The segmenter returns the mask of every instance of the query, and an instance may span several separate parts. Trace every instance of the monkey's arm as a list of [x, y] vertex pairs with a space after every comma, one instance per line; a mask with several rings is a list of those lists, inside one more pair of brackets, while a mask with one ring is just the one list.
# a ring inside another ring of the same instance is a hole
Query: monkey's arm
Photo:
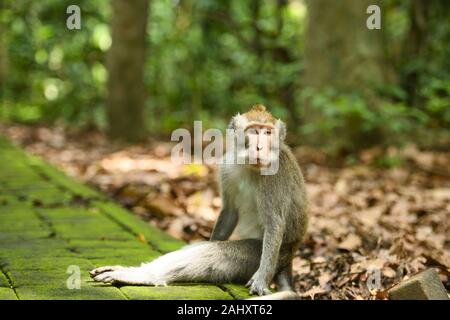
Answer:
[[236, 211], [230, 208], [224, 207], [221, 211], [218, 219], [213, 230], [210, 241], [227, 240], [230, 236], [234, 230], [237, 224], [238, 219], [238, 215]]
[[259, 295], [265, 295], [270, 294], [268, 287], [274, 276], [277, 268], [279, 254], [282, 242], [284, 230], [284, 223], [280, 217], [271, 218], [268, 222], [264, 231], [262, 253], [259, 267], [258, 269], [247, 284], [250, 288], [250, 293], [255, 293]]

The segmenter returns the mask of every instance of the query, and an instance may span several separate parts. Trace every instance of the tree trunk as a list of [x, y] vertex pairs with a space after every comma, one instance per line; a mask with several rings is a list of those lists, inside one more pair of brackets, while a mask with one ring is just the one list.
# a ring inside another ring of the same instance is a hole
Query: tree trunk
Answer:
[[[1, 101], [3, 101], [6, 87], [6, 82], [8, 70], [8, 52], [7, 50], [8, 46], [6, 40], [6, 32], [5, 23], [2, 21], [0, 21], [0, 95]], [[0, 5], [0, 9], [2, 9], [6, 5], [2, 3]], [[0, 110], [3, 111], [4, 113], [4, 110]]]
[[[410, 6], [409, 16], [411, 22], [409, 32], [406, 38], [405, 45], [405, 56], [415, 60], [424, 59], [424, 52], [426, 48], [427, 26], [428, 15], [431, 3], [423, 0], [413, 0]], [[418, 106], [419, 104], [418, 86], [420, 81], [420, 72], [423, 71], [413, 68], [406, 75], [403, 85], [407, 92], [408, 101], [407, 101], [410, 106]]]
[[366, 12], [367, 7], [372, 4], [377, 4], [380, 0], [341, 0], [337, 1], [331, 0], [308, 0], [307, 4], [308, 8], [308, 23], [305, 46], [305, 60], [306, 84], [318, 88], [330, 85], [343, 90], [363, 89], [369, 84], [381, 84], [384, 78], [382, 58], [382, 45], [381, 30], [369, 30], [366, 26], [366, 21], [369, 16]]
[[[298, 127], [302, 124], [302, 120], [299, 115], [296, 108], [295, 91], [296, 87], [294, 82], [290, 81], [284, 83], [280, 88], [280, 97], [284, 107], [285, 107], [289, 114], [288, 124], [290, 127], [291, 132], [295, 133]], [[272, 49], [272, 53], [275, 60], [280, 62], [286, 65], [293, 63], [295, 59], [287, 48], [283, 46], [276, 46]], [[276, 17], [276, 33], [277, 37], [281, 35], [284, 24], [283, 15], [283, 11], [289, 3], [287, 0], [276, 0], [276, 9], [275, 13]]]
[[146, 30], [148, 15], [148, 0], [112, 0], [112, 20], [111, 24], [112, 36], [112, 45], [108, 54], [108, 108], [109, 134], [111, 138], [130, 142], [141, 141], [145, 138], [145, 124], [144, 111], [146, 96], [144, 81], [145, 47]]
[[[373, 4], [381, 6], [379, 0], [308, 0], [307, 4], [308, 12], [308, 23], [306, 32], [305, 51], [305, 85], [318, 90], [329, 87], [336, 89], [340, 93], [361, 93], [370, 108], [376, 108], [378, 104], [378, 97], [373, 89], [387, 81], [387, 66], [384, 60], [382, 41], [383, 24], [380, 29], [369, 30], [366, 25], [366, 20], [371, 14], [366, 13], [368, 6]], [[361, 124], [349, 124], [344, 132], [345, 139], [352, 139], [357, 146], [358, 142], [371, 144], [369, 139], [378, 139], [377, 133], [369, 132], [366, 136], [362, 136], [356, 127]], [[320, 121], [320, 115], [305, 101], [305, 112], [306, 122]], [[317, 138], [315, 142], [322, 143]]]

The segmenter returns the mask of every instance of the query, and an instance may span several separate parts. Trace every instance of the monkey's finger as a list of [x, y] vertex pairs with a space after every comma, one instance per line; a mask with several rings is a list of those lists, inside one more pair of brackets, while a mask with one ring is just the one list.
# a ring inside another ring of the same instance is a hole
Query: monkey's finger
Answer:
[[96, 275], [98, 275], [105, 272], [114, 271], [124, 269], [124, 267], [120, 266], [103, 266], [105, 267], [100, 267], [92, 270], [90, 271], [90, 275], [93, 279]]
[[107, 273], [102, 273], [98, 275], [93, 278], [95, 281], [109, 283], [107, 282], [111, 282], [113, 280], [112, 276], [110, 272], [105, 272]]
[[271, 291], [270, 290], [266, 288], [267, 289], [263, 289], [263, 295], [267, 295], [271, 294]]
[[270, 291], [267, 289], [261, 288], [257, 288], [254, 293], [255, 293], [259, 296], [262, 296], [270, 294]]
[[263, 295], [263, 292], [260, 290], [256, 288], [252, 288], [249, 290], [249, 294], [253, 295], [257, 295], [259, 296]]
[[254, 281], [254, 279], [250, 279], [246, 284], [245, 287], [247, 287], [247, 288], [252, 286], [252, 285]]

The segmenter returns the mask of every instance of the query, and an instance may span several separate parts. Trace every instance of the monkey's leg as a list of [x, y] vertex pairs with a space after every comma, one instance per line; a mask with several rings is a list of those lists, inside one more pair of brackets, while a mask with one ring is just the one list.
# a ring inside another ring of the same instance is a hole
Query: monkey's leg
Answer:
[[188, 246], [180, 250], [169, 253], [147, 264], [143, 264], [139, 267], [135, 267], [120, 269], [114, 269], [114, 267], [105, 267], [94, 269], [91, 274], [95, 281], [131, 284], [156, 285], [161, 285], [176, 282], [205, 282], [220, 283], [235, 282], [242, 283], [248, 280], [256, 271], [258, 267], [261, 253], [262, 241], [251, 239], [244, 240], [205, 242]]
[[292, 270], [292, 264], [282, 268], [275, 277], [275, 282], [278, 291], [294, 291], [293, 281]]
[[288, 266], [282, 267], [275, 277], [275, 282], [278, 292], [271, 294], [258, 297], [251, 298], [248, 300], [296, 300], [300, 298], [294, 290], [292, 278], [292, 265], [291, 262]]
[[228, 240], [228, 239], [234, 230], [237, 224], [238, 220], [238, 216], [236, 211], [226, 207], [221, 210], [218, 220], [215, 225], [211, 236], [211, 240], [215, 241], [220, 240]]

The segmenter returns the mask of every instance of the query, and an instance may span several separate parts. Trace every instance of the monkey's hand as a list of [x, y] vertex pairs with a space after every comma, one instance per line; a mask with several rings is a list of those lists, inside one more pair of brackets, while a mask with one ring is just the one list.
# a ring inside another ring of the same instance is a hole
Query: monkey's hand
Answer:
[[256, 294], [260, 296], [265, 295], [267, 295], [271, 293], [269, 289], [268, 288], [268, 283], [261, 275], [259, 271], [257, 271], [248, 282], [245, 286], [250, 288], [249, 292], [251, 293], [249, 294]]

